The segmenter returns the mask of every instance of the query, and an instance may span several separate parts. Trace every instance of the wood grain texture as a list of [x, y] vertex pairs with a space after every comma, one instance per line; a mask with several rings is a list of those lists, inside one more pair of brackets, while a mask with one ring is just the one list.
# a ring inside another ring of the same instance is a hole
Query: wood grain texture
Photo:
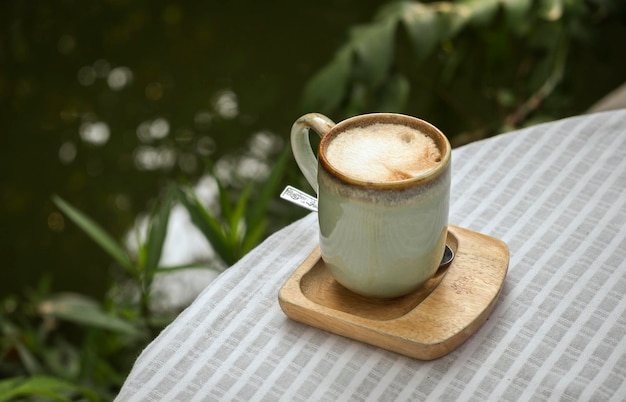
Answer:
[[280, 305], [286, 315], [295, 320], [327, 331], [422, 360], [436, 359], [452, 351], [470, 337], [485, 321], [493, 309], [503, 285], [508, 268], [509, 258], [508, 246], [500, 240], [462, 228], [449, 225], [447, 243], [455, 253], [455, 260], [446, 268], [440, 269], [431, 280], [415, 292], [397, 299], [373, 299], [358, 295], [344, 288], [335, 281], [326, 268], [317, 247], [295, 271], [282, 287], [278, 297]]

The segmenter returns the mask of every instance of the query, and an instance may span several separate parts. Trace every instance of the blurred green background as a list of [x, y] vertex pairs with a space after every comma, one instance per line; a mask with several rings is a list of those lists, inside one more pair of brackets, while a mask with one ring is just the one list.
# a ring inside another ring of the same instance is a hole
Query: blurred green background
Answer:
[[258, 132], [285, 139], [292, 123], [299, 114], [299, 99], [304, 82], [330, 57], [343, 39], [346, 26], [369, 19], [378, 2], [325, 1], [317, 2], [275, 1], [271, 5], [256, 1], [217, 2], [114, 1], [4, 2], [0, 5], [0, 101], [1, 163], [0, 197], [1, 223], [0, 253], [3, 264], [0, 296], [34, 285], [42, 275], [52, 275], [52, 288], [101, 295], [107, 287], [109, 258], [75, 226], [67, 223], [50, 201], [51, 194], [59, 194], [99, 222], [110, 232], [120, 237], [157, 194], [168, 179], [195, 181], [223, 156], [244, 152], [248, 139]]
[[[546, 3], [566, 8], [555, 24], [537, 24], [537, 11], [527, 11], [516, 23], [517, 31], [498, 22], [463, 30], [453, 40], [432, 38], [432, 53], [422, 58], [414, 57], [402, 35], [397, 35], [392, 76], [401, 72], [412, 89], [399, 107], [397, 103], [372, 102], [369, 98], [381, 99], [385, 94], [359, 84], [359, 71], [352, 71], [354, 85], [350, 89], [330, 87], [302, 102], [304, 87], [353, 36], [349, 29], [372, 22], [382, 5], [380, 1], [324, 0], [313, 2], [274, 1], [269, 4], [252, 0], [187, 2], [181, 1], [57, 1], [3, 1], [0, 6], [0, 209], [1, 213], [0, 252], [4, 267], [0, 295], [17, 292], [49, 273], [54, 289], [79, 291], [99, 295], [106, 290], [108, 259], [76, 226], [68, 225], [49, 199], [53, 193], [59, 194], [103, 224], [108, 231], [120, 237], [159, 192], [164, 181], [195, 181], [223, 157], [246, 152], [246, 142], [257, 133], [269, 135], [275, 147], [286, 147], [291, 124], [302, 112], [323, 111], [336, 121], [355, 113], [385, 110], [402, 111], [431, 121], [460, 143], [503, 131], [503, 122], [513, 114], [515, 106], [532, 96], [547, 75], [550, 45], [559, 27], [566, 26], [567, 52], [564, 79], [530, 119], [517, 119], [516, 126], [580, 113], [626, 79], [624, 8], [618, 1], [522, 2], [536, 9]], [[291, 161], [287, 177], [306, 187], [299, 177]], [[345, 103], [329, 105], [324, 99], [333, 99], [343, 94]], [[288, 220], [298, 215], [290, 206], [284, 205]], [[464, 2], [492, 7], [493, 1]]]

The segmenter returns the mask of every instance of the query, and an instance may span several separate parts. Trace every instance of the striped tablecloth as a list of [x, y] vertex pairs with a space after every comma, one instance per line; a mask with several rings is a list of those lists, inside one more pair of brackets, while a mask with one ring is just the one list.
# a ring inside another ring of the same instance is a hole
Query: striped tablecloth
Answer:
[[294, 322], [283, 313], [276, 298], [280, 287], [316, 245], [318, 233], [315, 212], [281, 230], [212, 282], [184, 312], [140, 354], [118, 397], [118, 401], [228, 401], [381, 400], [538, 400], [597, 401], [626, 400], [626, 109], [576, 117], [536, 126], [454, 149], [450, 223], [502, 239], [509, 245], [511, 256], [509, 270], [500, 298], [489, 320], [461, 346], [444, 357], [430, 362], [419, 361]]

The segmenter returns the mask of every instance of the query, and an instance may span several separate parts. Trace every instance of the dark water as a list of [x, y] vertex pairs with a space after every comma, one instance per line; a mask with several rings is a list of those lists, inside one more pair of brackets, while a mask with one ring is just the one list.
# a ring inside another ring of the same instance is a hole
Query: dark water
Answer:
[[0, 258], [1, 264], [0, 297], [36, 285], [42, 276], [51, 276], [54, 290], [73, 290], [99, 296], [107, 287], [110, 258], [58, 212], [49, 198], [56, 193], [87, 213], [118, 239], [132, 224], [137, 214], [144, 212], [168, 180], [194, 181], [224, 155], [241, 153], [255, 134], [285, 141], [292, 122], [301, 112], [298, 103], [305, 80], [329, 59], [345, 37], [347, 25], [369, 21], [378, 5], [376, 1], [325, 0], [312, 2], [276, 1], [108, 1], [22, 1], [0, 3]]
[[[99, 296], [107, 287], [110, 258], [58, 212], [49, 197], [58, 194], [98, 221], [118, 239], [132, 226], [138, 214], [145, 212], [169, 180], [194, 182], [213, 166], [236, 169], [244, 165], [233, 155], [246, 157], [250, 138], [271, 145], [267, 158], [286, 145], [291, 123], [303, 112], [298, 105], [306, 80], [330, 59], [348, 35], [348, 26], [371, 21], [381, 2], [370, 0], [267, 1], [249, 0], [221, 1], [140, 1], [116, 0], [100, 1], [0, 1], [0, 285], [0, 297], [36, 285], [43, 276], [52, 277], [54, 290], [71, 290]], [[626, 62], [622, 41], [626, 26], [623, 22], [590, 35], [578, 31], [577, 44], [571, 46], [568, 67], [559, 95], [545, 101], [546, 106], [556, 105], [561, 117], [582, 112], [595, 100], [623, 82]], [[463, 35], [460, 42], [467, 58], [458, 67], [465, 81], [449, 85], [457, 107], [466, 107], [471, 119], [480, 114], [488, 118], [504, 112], [493, 107], [483, 108], [484, 101], [494, 98], [500, 87], [486, 88], [490, 72], [486, 73], [479, 62], [486, 57], [473, 44], [500, 44], [504, 54], [516, 54], [505, 38], [493, 33], [486, 35]], [[433, 102], [418, 90], [413, 92], [411, 115], [417, 112], [440, 127], [467, 124], [440, 102]], [[274, 221], [277, 226], [304, 212], [283, 203], [280, 212], [286, 221]], [[291, 184], [305, 186], [292, 160], [289, 170]], [[440, 67], [434, 64], [417, 79], [428, 84]], [[515, 90], [516, 83], [507, 78], [498, 85]]]

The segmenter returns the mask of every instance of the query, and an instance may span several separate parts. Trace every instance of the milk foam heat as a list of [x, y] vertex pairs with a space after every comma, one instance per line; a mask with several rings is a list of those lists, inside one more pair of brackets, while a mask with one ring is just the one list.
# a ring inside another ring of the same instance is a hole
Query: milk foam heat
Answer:
[[433, 139], [416, 129], [401, 125], [378, 123], [365, 128], [361, 127], [353, 128], [340, 133], [328, 145], [326, 151], [326, 157], [332, 166], [345, 175], [365, 182], [389, 182], [409, 179], [434, 168], [441, 160], [441, 153]]

